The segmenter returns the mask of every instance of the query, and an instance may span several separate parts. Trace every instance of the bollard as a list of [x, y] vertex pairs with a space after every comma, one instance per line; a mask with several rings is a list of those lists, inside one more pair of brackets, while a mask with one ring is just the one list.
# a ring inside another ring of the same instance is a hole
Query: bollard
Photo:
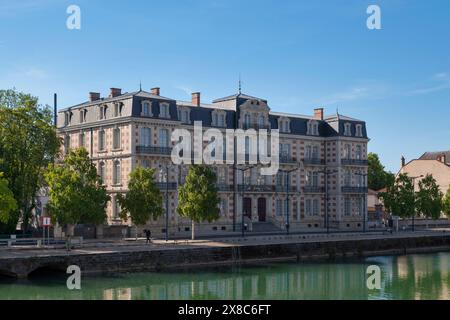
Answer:
[[42, 240], [38, 239], [37, 242], [37, 248], [41, 248], [42, 244]]
[[8, 247], [12, 247], [12, 243], [13, 241], [12, 240], [8, 240], [7, 243], [8, 243]]

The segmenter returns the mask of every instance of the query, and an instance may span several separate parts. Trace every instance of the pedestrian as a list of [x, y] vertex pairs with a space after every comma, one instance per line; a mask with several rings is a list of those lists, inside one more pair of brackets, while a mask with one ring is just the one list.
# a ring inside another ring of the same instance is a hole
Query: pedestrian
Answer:
[[146, 229], [145, 231], [144, 229], [144, 231], [146, 235], [146, 243], [148, 244], [152, 242], [151, 239], [151, 231]]

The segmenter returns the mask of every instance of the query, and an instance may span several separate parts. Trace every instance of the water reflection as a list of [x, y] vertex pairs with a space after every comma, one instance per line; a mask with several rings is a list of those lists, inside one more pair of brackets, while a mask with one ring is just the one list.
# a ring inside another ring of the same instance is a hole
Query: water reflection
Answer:
[[[93, 299], [116, 300], [217, 299], [338, 299], [449, 299], [450, 277], [450, 253], [439, 253], [441, 254], [370, 258], [363, 261], [330, 263], [274, 264], [250, 267], [189, 271], [173, 273], [151, 273], [122, 275], [113, 277], [83, 278], [81, 291], [68, 291], [65, 286], [65, 277], [46, 278], [30, 281], [0, 281], [0, 299]], [[382, 270], [382, 290], [367, 290], [366, 285], [366, 268], [373, 264], [379, 265]]]

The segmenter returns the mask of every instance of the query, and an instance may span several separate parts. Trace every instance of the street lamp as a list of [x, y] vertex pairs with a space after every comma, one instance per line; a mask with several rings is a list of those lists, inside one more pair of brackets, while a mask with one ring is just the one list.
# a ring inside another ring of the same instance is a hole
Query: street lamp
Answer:
[[291, 173], [299, 170], [301, 166], [297, 166], [296, 168], [289, 170], [285, 170], [279, 169], [279, 172], [284, 173], [286, 177], [286, 232], [288, 236], [289, 234], [290, 224], [289, 205], [289, 178]]
[[[365, 197], [364, 196], [362, 197], [363, 201], [363, 212], [364, 210], [363, 217], [363, 231], [365, 234], [366, 230], [366, 218], [367, 220], [366, 214], [367, 214]], [[364, 179], [368, 177], [368, 174], [359, 173], [355, 173], [355, 175], [363, 177]], [[364, 182], [363, 185], [365, 184]]]
[[166, 203], [165, 228], [165, 241], [168, 242], [169, 238], [169, 183], [168, 179], [169, 175], [169, 165], [166, 165], [165, 168], [161, 168], [159, 174], [160, 180], [163, 184], [165, 183]]
[[[243, 185], [242, 188], [242, 204], [244, 200], [244, 199], [246, 183], [245, 185], [245, 171], [246, 173], [249, 169], [250, 170], [256, 166], [250, 166], [244, 169], [238, 168], [235, 169], [242, 172]], [[242, 228], [241, 226], [242, 235], [243, 239], [245, 237], [245, 233], [244, 218], [244, 208], [242, 208], [241, 221]], [[251, 211], [251, 208], [250, 209]]]
[[[409, 178], [412, 180], [413, 187], [414, 199], [414, 204], [415, 202], [415, 196], [416, 198], [415, 191], [415, 180], [418, 179], [425, 177], [423, 176], [425, 175], [422, 175], [418, 176]], [[415, 208], [413, 213], [412, 220], [412, 232], [415, 232], [415, 213], [416, 215]]]
[[330, 171], [326, 169], [324, 170], [319, 171], [317, 172], [325, 175], [325, 215], [324, 220], [325, 218], [324, 224], [325, 222], [326, 230], [327, 234], [329, 234], [329, 222], [328, 203], [329, 199], [328, 188], [328, 176], [331, 174], [335, 174], [339, 172], [336, 170]]

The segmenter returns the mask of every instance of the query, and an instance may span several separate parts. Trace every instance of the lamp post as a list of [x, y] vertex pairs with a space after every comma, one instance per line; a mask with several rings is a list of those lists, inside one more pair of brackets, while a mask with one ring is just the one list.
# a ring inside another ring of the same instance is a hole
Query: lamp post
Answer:
[[323, 170], [317, 172], [325, 175], [325, 213], [324, 222], [326, 227], [326, 231], [328, 235], [330, 230], [329, 226], [329, 222], [328, 205], [329, 196], [328, 191], [328, 178], [329, 174], [335, 174], [339, 172], [336, 170], [332, 171], [328, 171], [327, 169]]
[[[416, 199], [415, 191], [415, 180], [418, 179], [422, 178], [425, 176], [423, 175], [419, 175], [421, 176], [412, 177], [410, 178], [412, 182], [413, 186], [414, 202], [414, 207], [415, 205], [415, 197]], [[415, 207], [414, 210], [412, 217], [412, 232], [415, 232], [415, 216], [416, 212], [415, 211]]]
[[296, 168], [289, 170], [284, 170], [280, 169], [279, 172], [284, 173], [286, 178], [286, 184], [285, 182], [286, 188], [286, 232], [288, 236], [289, 234], [290, 224], [289, 205], [289, 178], [291, 173], [299, 170], [300, 167], [298, 165]]
[[[366, 213], [367, 215], [366, 204], [365, 198], [364, 196], [362, 197], [363, 201], [363, 212], [364, 210], [363, 217], [363, 231], [365, 234], [366, 230]], [[355, 175], [360, 176], [364, 178], [363, 185], [365, 185], [364, 180], [365, 182], [365, 178], [367, 178], [368, 174], [359, 173], [355, 173]]]
[[169, 174], [169, 165], [165, 165], [165, 171], [163, 167], [160, 170], [160, 181], [165, 184], [166, 202], [166, 206], [165, 225], [165, 241], [168, 242], [169, 238], [169, 188], [169, 184], [168, 180]]
[[[235, 169], [241, 172], [242, 172], [243, 185], [242, 188], [242, 205], [244, 201], [245, 189], [246, 186], [245, 181], [245, 172], [254, 168], [254, 166], [250, 166], [244, 169], [238, 168]], [[242, 208], [241, 221], [241, 228], [242, 236], [244, 239], [245, 235], [244, 216], [244, 208]], [[251, 208], [250, 209], [251, 211]]]

